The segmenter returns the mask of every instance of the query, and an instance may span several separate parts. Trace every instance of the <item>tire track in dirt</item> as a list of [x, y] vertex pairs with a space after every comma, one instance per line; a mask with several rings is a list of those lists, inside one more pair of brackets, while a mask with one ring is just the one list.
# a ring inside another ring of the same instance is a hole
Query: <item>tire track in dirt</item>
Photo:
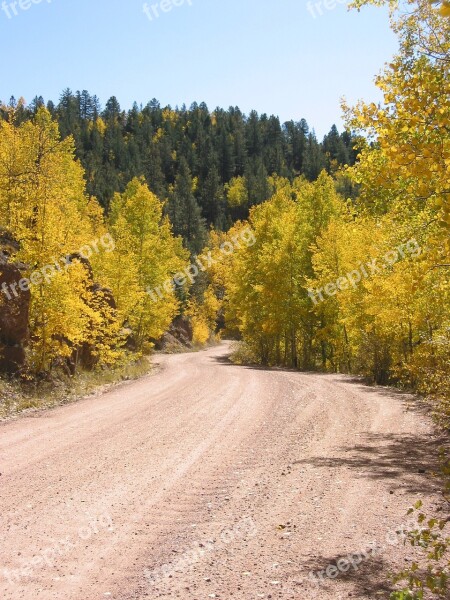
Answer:
[[439, 502], [436, 487], [422, 470], [431, 453], [432, 426], [422, 414], [406, 409], [407, 397], [386, 389], [370, 389], [350, 377], [236, 367], [226, 361], [227, 343], [201, 353], [158, 357], [161, 368], [157, 374], [114, 389], [102, 396], [0, 425], [0, 556], [0, 596], [6, 600], [76, 600], [156, 598], [204, 599], [213, 598], [252, 600], [258, 598], [334, 599], [387, 597], [384, 572], [388, 567], [401, 568], [414, 556], [411, 549], [388, 544], [382, 555], [368, 558], [344, 576], [314, 584], [308, 574], [322, 570], [338, 558], [362, 551], [372, 541], [379, 543], [404, 520], [406, 508], [419, 497], [428, 496], [428, 505]]

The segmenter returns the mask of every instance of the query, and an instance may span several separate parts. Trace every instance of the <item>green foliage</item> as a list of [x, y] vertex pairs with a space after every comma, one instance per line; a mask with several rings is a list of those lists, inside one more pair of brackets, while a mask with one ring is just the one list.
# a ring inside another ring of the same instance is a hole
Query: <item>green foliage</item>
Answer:
[[[450, 548], [450, 538], [448, 534], [448, 525], [449, 521], [447, 517], [440, 519], [427, 517], [421, 510], [423, 505], [420, 500], [408, 511], [408, 515], [415, 513], [417, 517], [417, 528], [407, 533], [406, 543], [424, 550], [424, 554], [421, 563], [413, 563], [410, 567], [395, 575], [394, 579], [395, 583], [405, 582], [405, 589], [391, 593], [390, 600], [400, 600], [406, 598], [410, 598], [414, 600], [424, 598], [426, 593], [428, 598], [430, 593], [433, 598], [448, 598], [450, 567], [450, 560], [448, 556]], [[442, 454], [442, 470], [446, 484], [446, 492], [450, 491], [450, 460], [443, 449]]]
[[[30, 279], [29, 339], [26, 369], [33, 374], [51, 371], [55, 365], [75, 369], [80, 359], [90, 367], [117, 364], [122, 360], [126, 329], [130, 330], [137, 348], [162, 335], [178, 312], [179, 304], [172, 288], [156, 303], [146, 291], [163, 285], [187, 264], [188, 252], [183, 249], [181, 239], [174, 236], [169, 221], [163, 214], [163, 203], [138, 179], [132, 179], [123, 194], [116, 194], [112, 203], [108, 222], [96, 200], [86, 194], [83, 169], [74, 156], [74, 145], [71, 136], [61, 141], [57, 125], [46, 109], [39, 107], [32, 121], [25, 119], [16, 126], [18, 108], [9, 110], [9, 120], [0, 122], [0, 228], [15, 240], [19, 248], [9, 260], [23, 263], [23, 276]], [[115, 104], [111, 102], [109, 118], [113, 123], [117, 117]], [[2, 293], [0, 303], [8, 302], [7, 296]], [[100, 240], [106, 240], [110, 243], [101, 245]], [[92, 255], [90, 263], [85, 254]]]
[[[355, 131], [360, 148], [357, 163], [341, 172], [337, 165], [354, 161], [347, 142], [334, 127], [322, 145], [328, 171], [336, 174], [336, 182], [323, 172], [313, 184], [301, 178], [292, 180], [270, 177], [271, 200], [250, 209], [249, 223], [255, 231], [257, 242], [254, 247], [241, 249], [225, 271], [225, 308], [229, 329], [237, 329], [262, 364], [278, 364], [359, 373], [380, 384], [399, 383], [433, 398], [440, 421], [447, 428], [450, 424], [450, 382], [448, 370], [450, 354], [450, 290], [448, 272], [450, 265], [450, 215], [449, 192], [450, 152], [450, 80], [448, 54], [450, 35], [449, 20], [440, 16], [429, 4], [410, 2], [406, 13], [392, 24], [400, 39], [400, 53], [376, 81], [384, 96], [384, 105], [360, 103], [355, 109], [346, 109], [349, 130]], [[305, 130], [302, 144], [296, 137], [296, 132], [287, 128], [294, 141], [305, 149], [301, 169], [316, 178], [322, 159], [311, 146], [313, 141]], [[230, 200], [240, 206], [244, 188], [238, 179], [229, 186]], [[254, 149], [262, 144], [252, 116]], [[347, 194], [339, 197], [335, 189]]]
[[174, 234], [182, 237], [191, 254], [197, 254], [202, 250], [206, 243], [207, 233], [206, 223], [202, 216], [201, 208], [198, 204], [194, 194], [195, 190], [195, 186], [186, 160], [181, 157], [180, 166], [174, 186], [170, 186], [169, 197], [166, 208], [166, 212], [172, 225]]
[[[353, 138], [349, 133], [338, 134], [334, 126], [321, 144], [311, 132], [305, 120], [281, 124], [277, 117], [252, 112], [247, 117], [237, 108], [210, 112], [204, 103], [175, 109], [163, 107], [154, 99], [141, 109], [135, 104], [129, 112], [122, 110], [116, 98], [110, 98], [102, 112], [97, 98], [85, 91], [73, 93], [67, 89], [62, 94], [58, 104], [47, 103], [51, 114], [59, 126], [63, 138], [73, 136], [77, 156], [85, 170], [88, 194], [97, 197], [102, 207], [109, 207], [115, 192], [123, 193], [132, 178], [143, 176], [152, 191], [161, 199], [168, 198], [167, 211], [171, 218], [175, 234], [183, 236], [187, 248], [198, 253], [204, 240], [203, 218], [210, 224], [225, 230], [237, 219], [247, 218], [249, 208], [268, 199], [271, 195], [267, 183], [267, 176], [278, 175], [293, 178], [301, 174], [311, 180], [316, 179], [323, 167], [334, 173], [338, 165], [354, 164]], [[45, 103], [40, 97], [28, 107], [12, 98], [10, 104], [16, 106], [15, 117], [17, 125], [34, 117], [36, 108]], [[235, 183], [236, 178], [244, 180], [248, 191], [248, 200], [241, 202], [238, 210], [234, 200], [226, 202], [228, 185]], [[8, 107], [0, 108], [0, 118], [7, 118]], [[189, 185], [191, 177], [194, 185]]]

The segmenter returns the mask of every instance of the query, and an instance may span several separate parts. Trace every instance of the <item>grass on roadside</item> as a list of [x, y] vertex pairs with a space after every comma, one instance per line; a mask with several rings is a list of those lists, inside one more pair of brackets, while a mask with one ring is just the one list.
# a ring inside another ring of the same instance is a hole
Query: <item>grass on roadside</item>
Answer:
[[7, 419], [26, 411], [38, 410], [76, 401], [79, 398], [98, 391], [103, 391], [110, 386], [124, 381], [133, 380], [149, 373], [154, 368], [149, 357], [144, 356], [115, 368], [107, 368], [89, 372], [85, 371], [77, 373], [73, 378], [60, 372], [53, 373], [45, 379], [28, 381], [17, 378], [7, 379], [0, 378], [0, 419]]

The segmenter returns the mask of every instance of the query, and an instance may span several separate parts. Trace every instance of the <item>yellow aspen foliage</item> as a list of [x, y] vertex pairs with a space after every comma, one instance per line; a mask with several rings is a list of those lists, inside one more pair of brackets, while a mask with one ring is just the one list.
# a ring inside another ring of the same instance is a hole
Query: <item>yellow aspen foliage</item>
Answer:
[[101, 117], [97, 117], [95, 121], [91, 124], [98, 132], [102, 137], [105, 135], [106, 129], [106, 125], [104, 121]]
[[189, 256], [187, 251], [183, 248], [181, 239], [173, 235], [170, 223], [163, 215], [163, 203], [153, 194], [142, 180], [136, 178], [128, 184], [124, 194], [116, 194], [112, 202], [109, 223], [115, 246], [113, 253], [105, 256], [102, 267], [105, 282], [112, 290], [117, 303], [117, 309], [121, 322], [128, 325], [133, 330], [138, 346], [151, 339], [158, 339], [164, 333], [179, 310], [180, 303], [175, 294], [173, 277], [187, 266]]
[[214, 338], [215, 334], [217, 316], [220, 306], [220, 302], [217, 298], [212, 287], [209, 286], [204, 293], [201, 303], [193, 298], [189, 303], [187, 314], [191, 321], [193, 333], [193, 343], [197, 346], [202, 346]]
[[410, 261], [403, 260], [372, 282], [366, 284], [366, 297], [363, 312], [372, 322], [378, 336], [382, 336], [389, 347], [386, 359], [386, 367], [389, 373], [422, 392], [438, 396], [443, 403], [450, 395], [448, 376], [450, 311], [449, 283], [450, 251], [450, 21], [428, 2], [408, 0], [405, 13], [399, 13], [393, 4], [392, 23], [400, 39], [400, 51], [376, 82], [385, 97], [382, 105], [361, 103], [354, 109], [345, 108], [349, 125], [375, 144], [362, 145], [358, 163], [348, 173], [361, 187], [359, 210], [374, 219], [373, 227], [382, 227], [387, 243], [393, 248], [402, 241], [415, 238], [422, 249], [420, 258]]
[[99, 244], [99, 237], [105, 233], [102, 211], [96, 201], [86, 195], [83, 169], [74, 157], [74, 145], [71, 137], [61, 142], [58, 129], [46, 109], [40, 108], [34, 121], [15, 127], [13, 110], [8, 121], [0, 122], [0, 226], [11, 234], [21, 247], [14, 258], [26, 264], [25, 278], [32, 277], [31, 284], [27, 284], [31, 289], [29, 367], [34, 371], [49, 371], [57, 357], [67, 357], [92, 338], [92, 319], [100, 320], [105, 327], [114, 326], [111, 320], [103, 321], [100, 314], [94, 315], [90, 303], [91, 273], [81, 264], [67, 258], [80, 252], [93, 253]]
[[[415, 249], [394, 264], [388, 264], [376, 278], [365, 282], [357, 317], [358, 325], [350, 331], [350, 338], [356, 339], [360, 331], [367, 343], [356, 342], [360, 363], [356, 368], [370, 370], [375, 380], [397, 381], [434, 399], [437, 415], [445, 428], [450, 428], [450, 119], [450, 6], [449, 1], [407, 0], [402, 4], [390, 1], [392, 25], [400, 39], [400, 51], [376, 83], [385, 96], [381, 106], [360, 103], [354, 110], [347, 109], [348, 125], [362, 132], [374, 144], [361, 147], [360, 162], [349, 172], [361, 186], [360, 210], [372, 219], [374, 228], [379, 228], [384, 250], [402, 237], [410, 240], [403, 248]], [[403, 589], [391, 593], [390, 599], [448, 597], [449, 561], [448, 557], [449, 543], [445, 520], [438, 522], [421, 513], [418, 517], [419, 529], [409, 535], [410, 544], [422, 547], [426, 553], [422, 560], [394, 577], [396, 583], [403, 582]], [[346, 296], [339, 298], [338, 310], [345, 320]], [[356, 0], [355, 5], [388, 3], [381, 0]], [[443, 474], [448, 479], [448, 459], [443, 448]], [[317, 263], [324, 262], [325, 256], [317, 255]], [[424, 522], [429, 526], [423, 531], [419, 526]], [[419, 501], [414, 509], [422, 508]]]
[[236, 232], [250, 226], [255, 238], [255, 244], [237, 246], [233, 255], [227, 259], [224, 271], [225, 297], [224, 302], [228, 329], [238, 330], [253, 354], [264, 364], [285, 364], [291, 366], [311, 366], [314, 362], [312, 347], [315, 327], [315, 323], [307, 288], [307, 277], [313, 274], [311, 245], [322, 228], [326, 227], [331, 217], [338, 209], [338, 199], [333, 180], [323, 172], [315, 183], [310, 183], [300, 178], [291, 183], [283, 178], [273, 178], [270, 183], [275, 191], [273, 197], [265, 203], [251, 209], [248, 224], [239, 224], [227, 234], [230, 239], [236, 239]]
[[375, 149], [366, 145], [361, 148], [360, 162], [353, 171], [356, 182], [364, 183], [361, 198], [362, 204], [371, 205], [381, 210], [394, 210], [402, 214], [430, 209], [442, 226], [442, 239], [448, 238], [450, 227], [450, 26], [449, 20], [438, 15], [428, 2], [408, 1], [409, 10], [393, 21], [393, 25], [400, 38], [400, 51], [376, 82], [385, 97], [382, 105], [360, 103], [357, 107], [351, 110], [344, 105], [349, 127], [361, 132], [377, 144]]
[[249, 196], [246, 184], [245, 177], [235, 177], [225, 186], [226, 190], [226, 195], [227, 201], [229, 206], [234, 208], [237, 207], [247, 207], [249, 202]]

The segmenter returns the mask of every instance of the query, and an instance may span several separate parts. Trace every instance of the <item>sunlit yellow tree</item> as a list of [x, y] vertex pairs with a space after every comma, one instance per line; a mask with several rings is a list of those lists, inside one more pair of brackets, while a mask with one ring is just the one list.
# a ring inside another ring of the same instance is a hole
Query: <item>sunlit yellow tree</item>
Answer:
[[[252, 209], [250, 213], [249, 224], [255, 236], [255, 244], [239, 247], [225, 266], [225, 307], [228, 326], [239, 330], [254, 356], [264, 364], [283, 364], [291, 366], [309, 368], [315, 364], [315, 337], [319, 323], [313, 312], [313, 304], [308, 295], [308, 277], [313, 274], [311, 245], [340, 207], [333, 180], [323, 172], [314, 184], [298, 178], [292, 183], [282, 178], [272, 178], [269, 183], [276, 192], [269, 201]], [[239, 224], [228, 233], [231, 240], [245, 224]]]
[[115, 195], [111, 205], [110, 229], [115, 241], [115, 249], [113, 253], [105, 255], [102, 267], [106, 282], [113, 291], [121, 321], [131, 327], [139, 347], [150, 339], [158, 339], [165, 332], [178, 311], [180, 305], [175, 293], [173, 277], [187, 266], [189, 256], [187, 251], [182, 248], [182, 239], [173, 236], [170, 223], [163, 215], [163, 203], [152, 193], [144, 182], [137, 178], [129, 183], [124, 193]]
[[[448, 284], [450, 265], [450, 20], [427, 1], [408, 0], [404, 12], [396, 10], [396, 3], [391, 3], [393, 27], [400, 39], [400, 51], [376, 82], [384, 95], [383, 105], [360, 103], [354, 110], [346, 107], [348, 126], [367, 136], [375, 145], [367, 144], [361, 148], [359, 163], [349, 172], [361, 186], [360, 209], [364, 212], [381, 217], [391, 232], [388, 237], [391, 241], [396, 237], [394, 232], [401, 232], [402, 238], [415, 237], [424, 249], [424, 257], [416, 267], [410, 290], [409, 307], [411, 325], [412, 351], [400, 367], [406, 380], [422, 391], [431, 392], [444, 397], [449, 395], [448, 380], [445, 374], [450, 353], [449, 325], [450, 301]], [[396, 284], [392, 278], [390, 291], [386, 288], [384, 298], [391, 298]], [[360, 6], [371, 2], [356, 2]]]
[[101, 319], [90, 302], [92, 281], [90, 271], [78, 259], [68, 260], [63, 258], [75, 254], [81, 249], [90, 247], [106, 231], [101, 210], [97, 202], [86, 195], [83, 169], [74, 157], [74, 144], [70, 137], [61, 142], [58, 129], [47, 110], [40, 108], [34, 122], [27, 122], [17, 127], [14, 123], [14, 110], [10, 111], [10, 120], [0, 122], [0, 226], [11, 233], [21, 246], [16, 258], [27, 265], [26, 275], [35, 277], [31, 290], [31, 306], [30, 317], [31, 341], [28, 366], [35, 371], [48, 370], [58, 357], [68, 357], [81, 345], [91, 339], [92, 318]]

